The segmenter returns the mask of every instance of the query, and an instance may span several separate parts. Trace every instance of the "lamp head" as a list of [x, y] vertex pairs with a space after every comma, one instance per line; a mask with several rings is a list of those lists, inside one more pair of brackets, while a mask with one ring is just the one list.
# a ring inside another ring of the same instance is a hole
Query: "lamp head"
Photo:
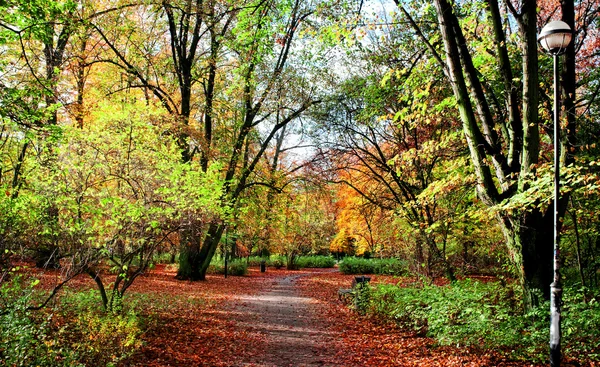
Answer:
[[573, 33], [569, 25], [562, 21], [551, 21], [543, 27], [538, 37], [538, 41], [543, 48], [552, 55], [559, 55], [565, 52], [572, 39]]

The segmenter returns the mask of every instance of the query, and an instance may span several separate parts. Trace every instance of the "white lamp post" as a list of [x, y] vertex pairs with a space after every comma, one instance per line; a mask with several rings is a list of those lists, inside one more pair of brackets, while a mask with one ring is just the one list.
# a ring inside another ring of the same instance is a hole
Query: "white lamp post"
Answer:
[[554, 171], [554, 211], [553, 215], [554, 221], [554, 254], [553, 263], [554, 267], [553, 278], [553, 282], [550, 287], [550, 314], [551, 318], [550, 325], [550, 365], [553, 367], [559, 367], [561, 359], [561, 347], [560, 343], [561, 335], [561, 317], [560, 310], [562, 294], [562, 287], [560, 277], [559, 246], [558, 219], [558, 213], [560, 193], [560, 137], [559, 108], [560, 99], [559, 92], [559, 69], [558, 56], [564, 53], [571, 41], [573, 33], [569, 25], [561, 21], [552, 21], [544, 27], [538, 37], [538, 41], [543, 48], [553, 56], [554, 68]]

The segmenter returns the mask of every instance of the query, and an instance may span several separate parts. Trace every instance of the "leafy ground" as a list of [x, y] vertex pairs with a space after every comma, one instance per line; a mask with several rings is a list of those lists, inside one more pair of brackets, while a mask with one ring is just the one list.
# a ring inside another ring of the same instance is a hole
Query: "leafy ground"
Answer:
[[[505, 360], [495, 352], [435, 346], [433, 339], [404, 332], [393, 325], [361, 317], [338, 300], [338, 288], [349, 288], [354, 276], [340, 274], [334, 269], [316, 269], [299, 271], [269, 270], [264, 274], [252, 268], [246, 277], [208, 276], [207, 282], [187, 282], [174, 280], [175, 273], [160, 265], [149, 274], [138, 279], [126, 297], [145, 300], [141, 311], [147, 321], [142, 337], [144, 345], [129, 358], [121, 362], [121, 366], [313, 366], [534, 366], [529, 363]], [[94, 286], [86, 277], [76, 280], [75, 285], [83, 287]], [[371, 283], [397, 281], [390, 277], [374, 276]], [[47, 284], [52, 279], [47, 277], [42, 281]]]
[[[534, 364], [505, 360], [496, 353], [489, 351], [475, 351], [462, 348], [436, 347], [433, 339], [402, 331], [394, 325], [363, 317], [351, 310], [340, 302], [336, 302], [338, 288], [348, 287], [352, 280], [352, 276], [335, 273], [333, 274], [316, 274], [302, 279], [300, 286], [301, 292], [306, 295], [310, 295], [318, 301], [318, 314], [321, 319], [326, 321], [331, 329], [338, 332], [342, 335], [342, 349], [338, 351], [337, 360], [344, 360], [343, 366], [526, 366], [534, 366]], [[373, 276], [372, 283], [387, 282], [398, 283], [396, 279], [383, 276]]]

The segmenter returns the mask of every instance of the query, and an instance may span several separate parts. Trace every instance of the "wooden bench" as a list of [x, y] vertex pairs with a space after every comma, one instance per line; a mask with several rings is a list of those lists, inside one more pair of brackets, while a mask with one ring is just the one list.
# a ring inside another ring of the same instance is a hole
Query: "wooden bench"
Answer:
[[338, 300], [346, 304], [350, 303], [350, 302], [354, 295], [354, 289], [350, 288], [352, 289], [339, 289], [338, 292]]
[[350, 303], [350, 301], [354, 298], [356, 291], [356, 286], [363, 284], [368, 284], [372, 278], [363, 276], [359, 276], [355, 277], [352, 283], [352, 288], [348, 289], [343, 289], [343, 288], [338, 290], [338, 300], [346, 304]]

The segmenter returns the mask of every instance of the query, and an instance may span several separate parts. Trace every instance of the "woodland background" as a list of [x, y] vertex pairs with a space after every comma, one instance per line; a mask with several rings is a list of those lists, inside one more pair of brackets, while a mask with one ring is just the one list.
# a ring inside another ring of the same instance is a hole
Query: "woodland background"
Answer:
[[[39, 326], [42, 310], [73, 279], [85, 273], [94, 281], [104, 314], [101, 323], [121, 313], [127, 289], [158, 262], [176, 262], [178, 280], [202, 280], [222, 262], [245, 269], [252, 255], [295, 269], [304, 255], [325, 255], [351, 264], [364, 258], [395, 259], [389, 273], [420, 278], [426, 288], [442, 277], [451, 282], [474, 275], [491, 277], [502, 284], [488, 293], [492, 303], [510, 305], [506, 320], [534, 313], [543, 321], [552, 273], [552, 58], [542, 52], [535, 41], [540, 29], [551, 19], [562, 19], [574, 28], [574, 41], [561, 59], [562, 146], [561, 251], [566, 297], [577, 320], [566, 333], [589, 342], [576, 353], [583, 360], [598, 360], [598, 339], [584, 333], [600, 323], [598, 304], [600, 272], [600, 161], [598, 1], [435, 1], [165, 0], [161, 1], [1, 0], [0, 5], [0, 272], [4, 326], [19, 320]], [[396, 308], [368, 306], [374, 313], [414, 320], [416, 315], [396, 315], [403, 301], [435, 302], [419, 292], [410, 296], [381, 295]], [[59, 269], [60, 280], [44, 292], [33, 291], [37, 283], [24, 268]], [[463, 296], [479, 288], [460, 282]], [[24, 339], [39, 343], [40, 337], [33, 334]]]

